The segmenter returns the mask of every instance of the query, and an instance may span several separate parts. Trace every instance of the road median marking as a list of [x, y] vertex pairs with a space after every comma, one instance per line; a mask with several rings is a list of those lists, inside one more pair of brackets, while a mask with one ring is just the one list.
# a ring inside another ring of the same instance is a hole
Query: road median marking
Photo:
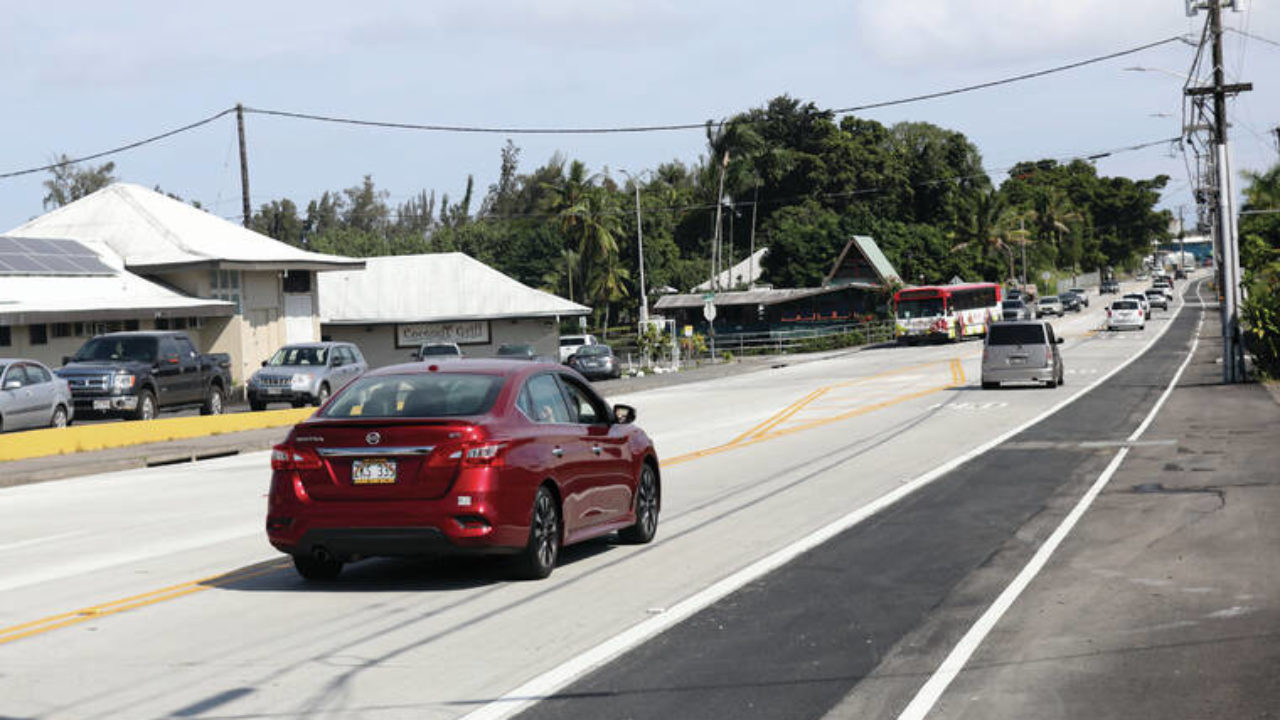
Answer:
[[160, 418], [148, 421], [129, 421], [97, 425], [33, 430], [0, 436], [0, 462], [133, 446], [142, 444], [199, 438], [244, 431], [294, 425], [310, 416], [315, 408], [304, 408], [191, 417]]
[[0, 629], [0, 645], [91, 620], [155, 604], [230, 584], [284, 569], [289, 564], [282, 560], [272, 560], [242, 569], [166, 587], [140, 594], [62, 613]]

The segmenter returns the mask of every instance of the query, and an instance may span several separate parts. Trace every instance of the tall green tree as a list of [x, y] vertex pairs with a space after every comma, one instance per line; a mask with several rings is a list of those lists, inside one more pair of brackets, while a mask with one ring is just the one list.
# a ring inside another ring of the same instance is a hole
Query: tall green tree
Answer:
[[52, 177], [42, 183], [47, 192], [42, 201], [45, 210], [50, 210], [68, 204], [104, 188], [117, 180], [114, 174], [115, 168], [114, 162], [108, 162], [97, 166], [81, 167], [71, 161], [67, 155], [63, 154], [58, 156], [49, 172]]

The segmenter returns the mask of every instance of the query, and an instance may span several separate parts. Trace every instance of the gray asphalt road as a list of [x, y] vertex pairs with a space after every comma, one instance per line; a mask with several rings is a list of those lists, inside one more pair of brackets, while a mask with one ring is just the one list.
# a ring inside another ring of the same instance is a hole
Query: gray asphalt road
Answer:
[[[1181, 364], [1200, 313], [1184, 313], [1160, 342], [1135, 363], [1078, 401], [877, 516], [724, 599], [652, 641], [538, 704], [520, 718], [849, 718], [898, 716], [963, 635], [1006, 587], [1144, 419]], [[1272, 557], [1280, 532], [1273, 521], [1280, 512], [1280, 479], [1272, 472], [1280, 452], [1260, 436], [1280, 420], [1280, 410], [1261, 387], [1216, 388], [1215, 345], [1206, 342], [1170, 406], [1078, 533], [1044, 577], [1001, 623], [931, 716], [972, 718], [1187, 717], [1273, 717], [1280, 704], [1276, 636], [1280, 575]], [[1201, 332], [1211, 339], [1218, 330], [1212, 322]]]
[[[1054, 465], [1029, 470], [1024, 480], [968, 474], [981, 448], [1100, 395], [1115, 397], [1117, 418], [1111, 425], [1091, 416], [1078, 420], [1098, 436], [1122, 431], [1151, 388], [1149, 377], [1121, 373], [1132, 382], [1067, 401], [1159, 337], [1176, 338], [1165, 315], [1143, 333], [1098, 334], [1099, 309], [1054, 321], [1066, 343], [1067, 387], [986, 392], [977, 388], [977, 343], [893, 349], [612, 396], [635, 406], [663, 456], [663, 514], [656, 542], [639, 548], [602, 541], [568, 548], [553, 576], [542, 582], [509, 582], [498, 563], [370, 560], [350, 565], [336, 584], [303, 583], [262, 537], [263, 498], [270, 476], [265, 453], [99, 475], [0, 489], [0, 714], [29, 718], [226, 717], [497, 718], [572, 686], [573, 682], [690, 634], [707, 638], [678, 660], [689, 676], [656, 672], [605, 708], [604, 717], [623, 717], [641, 700], [664, 704], [675, 717], [698, 717], [726, 697], [775, 702], [743, 684], [767, 683], [811, 717], [826, 707], [855, 706], [864, 690], [884, 709], [900, 706], [1011, 570], [1061, 516], [1084, 480], [1064, 470], [1066, 457], [1095, 461], [1100, 449], [1075, 446], [1084, 433], [1048, 444]], [[780, 630], [759, 655], [750, 655], [753, 634], [746, 621]], [[831, 627], [806, 624], [820, 606], [837, 607]], [[823, 561], [819, 548], [845, 543], [851, 555]], [[701, 623], [707, 616], [730, 622], [733, 636]], [[778, 576], [803, 590], [773, 587]], [[752, 603], [777, 590], [776, 603]], [[1029, 453], [1025, 446], [987, 455]], [[846, 562], [863, 572], [845, 575]]]

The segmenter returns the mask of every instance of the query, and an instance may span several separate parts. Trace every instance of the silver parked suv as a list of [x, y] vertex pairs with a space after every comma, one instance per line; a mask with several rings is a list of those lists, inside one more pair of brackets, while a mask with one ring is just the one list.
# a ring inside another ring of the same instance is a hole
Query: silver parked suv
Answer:
[[984, 389], [998, 388], [1002, 382], [1022, 382], [1041, 383], [1047, 387], [1057, 387], [1064, 383], [1064, 367], [1058, 346], [1063, 340], [1056, 336], [1049, 321], [1040, 320], [1000, 322], [991, 325], [987, 334], [982, 358], [981, 383]]
[[278, 350], [249, 380], [247, 387], [248, 401], [252, 410], [263, 410], [268, 403], [283, 402], [298, 407], [308, 404], [322, 405], [330, 395], [367, 370], [367, 364], [358, 348], [354, 344], [342, 342], [320, 342], [287, 345]]

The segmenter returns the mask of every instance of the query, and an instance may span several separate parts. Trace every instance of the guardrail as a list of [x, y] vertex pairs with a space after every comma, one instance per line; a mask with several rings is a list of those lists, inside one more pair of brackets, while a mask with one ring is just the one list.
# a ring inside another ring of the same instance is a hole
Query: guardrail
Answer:
[[741, 333], [716, 333], [715, 346], [717, 353], [728, 351], [741, 355], [827, 350], [890, 341], [894, 339], [895, 327], [894, 321], [877, 321], [877, 322], [835, 325]]
[[308, 408], [227, 414], [210, 416], [163, 418], [147, 421], [131, 421], [35, 430], [0, 435], [0, 461], [17, 460], [153, 443], [213, 436], [242, 431], [293, 425], [310, 416], [316, 408]]

